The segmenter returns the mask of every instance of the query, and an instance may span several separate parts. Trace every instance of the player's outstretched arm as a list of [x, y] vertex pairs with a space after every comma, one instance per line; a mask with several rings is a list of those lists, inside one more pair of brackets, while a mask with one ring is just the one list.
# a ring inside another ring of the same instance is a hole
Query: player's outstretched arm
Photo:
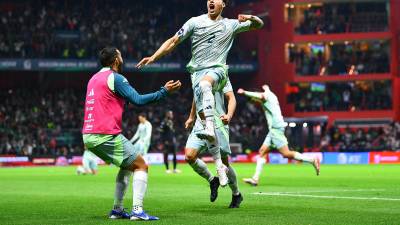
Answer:
[[169, 81], [162, 87], [158, 91], [151, 93], [142, 95], [137, 92], [128, 82], [126, 78], [121, 75], [115, 75], [114, 86], [115, 92], [129, 102], [133, 104], [141, 106], [151, 103], [156, 102], [164, 98], [170, 93], [177, 91], [181, 86], [181, 81], [172, 81], [174, 80]]
[[152, 56], [143, 58], [136, 66], [136, 68], [140, 69], [142, 67], [150, 64], [156, 61], [165, 55], [169, 53], [176, 48], [176, 47], [179, 43], [179, 37], [178, 35], [174, 35], [174, 36], [165, 41], [160, 47]]
[[265, 99], [264, 96], [262, 92], [255, 92], [245, 91], [244, 89], [240, 88], [237, 93], [243, 95], [247, 96], [248, 97], [262, 101], [266, 100]]
[[253, 30], [262, 28], [264, 25], [264, 23], [259, 17], [252, 15], [239, 14], [238, 17], [238, 19], [240, 23], [248, 21], [251, 21], [251, 26], [250, 24], [249, 30]]
[[222, 122], [226, 125], [229, 124], [235, 112], [237, 104], [235, 96], [233, 91], [231, 91], [226, 93], [225, 92], [225, 97], [227, 100], [227, 113], [226, 115], [222, 115], [221, 118]]
[[185, 124], [185, 129], [191, 129], [193, 126], [196, 119], [196, 108], [195, 103], [193, 98], [192, 105], [189, 117], [186, 121]]

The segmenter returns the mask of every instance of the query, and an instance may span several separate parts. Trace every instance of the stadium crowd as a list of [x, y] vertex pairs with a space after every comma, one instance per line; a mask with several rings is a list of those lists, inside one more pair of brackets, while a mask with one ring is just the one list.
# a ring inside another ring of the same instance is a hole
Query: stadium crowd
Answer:
[[295, 105], [295, 110], [299, 112], [322, 111], [350, 111], [390, 109], [392, 106], [391, 83], [386, 81], [378, 81], [374, 82], [345, 82], [320, 84], [318, 83], [307, 86], [299, 87], [299, 92], [291, 96], [291, 100]]
[[335, 44], [330, 46], [329, 49], [330, 54], [327, 58], [321, 50], [315, 51], [311, 50], [306, 52], [304, 48], [290, 48], [290, 59], [296, 66], [296, 74], [301, 75], [306, 75], [310, 76], [314, 75], [329, 75], [358, 74], [381, 73], [390, 73], [390, 55], [387, 43], [376, 42], [374, 43], [368, 43]]
[[321, 141], [321, 151], [344, 151], [348, 152], [355, 151], [353, 152], [367, 151], [400, 150], [400, 123], [396, 122], [396, 123], [389, 124], [382, 126], [378, 127], [364, 128], [339, 128], [336, 126], [331, 127]]
[[[123, 0], [118, 2], [86, 0], [75, 2], [64, 0], [37, 1], [27, 0], [23, 1], [16, 1], [2, 2], [0, 12], [0, 57], [5, 58], [60, 58], [69, 59], [73, 58], [84, 59], [96, 59], [99, 46], [115, 45], [124, 53], [124, 58], [139, 59], [152, 53], [168, 38], [175, 34], [179, 29], [189, 18], [206, 12], [205, 2], [197, 1], [189, 1], [175, 0], [166, 1], [162, 0], [144, 1], [135, 1]], [[179, 48], [170, 55], [166, 56], [164, 60], [188, 60], [191, 52], [185, 50], [190, 44], [185, 42], [186, 47]], [[254, 59], [255, 54], [246, 54], [247, 50], [240, 54], [231, 54], [234, 60]], [[238, 45], [234, 45], [233, 51], [240, 52]]]
[[[5, 154], [30, 155], [39, 156], [43, 155], [64, 156], [81, 154], [83, 150], [80, 130], [82, 125], [83, 113], [84, 94], [80, 91], [72, 89], [66, 89], [62, 91], [56, 91], [42, 92], [24, 89], [15, 89], [0, 92], [0, 98], [4, 100], [0, 107], [0, 155]], [[152, 145], [149, 152], [161, 150], [163, 144], [160, 138], [160, 133], [158, 129], [166, 111], [170, 109], [174, 111], [175, 119], [176, 148], [182, 152], [189, 132], [184, 129], [184, 123], [188, 116], [191, 105], [191, 88], [186, 91], [182, 90], [166, 100], [161, 104], [155, 104], [143, 107], [128, 105], [123, 117], [123, 131], [125, 136], [129, 138], [133, 136], [136, 130], [138, 123], [137, 117], [139, 113], [144, 112], [153, 126]], [[231, 142], [242, 143], [244, 148], [256, 149], [266, 134], [265, 118], [261, 110], [243, 98], [238, 98], [238, 108], [231, 125]]]
[[298, 34], [329, 34], [334, 33], [357, 32], [373, 32], [386, 31], [388, 28], [388, 14], [386, 4], [386, 2], [366, 2], [358, 3], [356, 1], [352, 3], [329, 3], [320, 5], [316, 4], [303, 11], [302, 16], [303, 18], [297, 28], [295, 29]]

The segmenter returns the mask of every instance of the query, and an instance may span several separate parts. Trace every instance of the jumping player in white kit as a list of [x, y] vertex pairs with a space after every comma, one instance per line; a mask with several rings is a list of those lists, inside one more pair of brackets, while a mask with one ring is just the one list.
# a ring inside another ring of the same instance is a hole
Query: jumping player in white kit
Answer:
[[320, 161], [317, 157], [313, 158], [310, 158], [298, 152], [293, 151], [289, 150], [288, 146], [288, 142], [285, 136], [284, 132], [286, 125], [283, 119], [278, 99], [276, 95], [271, 91], [268, 85], [262, 85], [264, 92], [252, 92], [246, 91], [240, 88], [237, 93], [244, 95], [262, 103], [262, 107], [265, 113], [266, 118], [268, 123], [268, 127], [269, 131], [264, 142], [259, 150], [259, 156], [257, 162], [256, 171], [252, 178], [244, 178], [243, 181], [254, 186], [257, 186], [259, 182], [259, 177], [261, 173], [263, 165], [265, 164], [266, 160], [265, 158], [267, 154], [272, 148], [276, 148], [285, 158], [294, 159], [300, 161], [309, 163], [313, 165], [318, 176], [320, 172]]
[[152, 56], [143, 58], [137, 65], [137, 68], [153, 63], [172, 51], [181, 42], [190, 37], [192, 57], [190, 61], [187, 65], [187, 69], [191, 74], [192, 86], [194, 93], [194, 98], [197, 114], [204, 120], [205, 128], [196, 134], [198, 138], [208, 140], [212, 145], [214, 150], [212, 150], [221, 186], [226, 186], [228, 179], [226, 173], [228, 169], [222, 162], [218, 144], [215, 140], [215, 124], [216, 122], [214, 117], [215, 103], [214, 93], [222, 89], [227, 81], [228, 73], [228, 67], [226, 63], [227, 56], [232, 45], [235, 37], [239, 33], [251, 30], [260, 29], [263, 25], [263, 21], [256, 16], [239, 14], [237, 19], [228, 19], [221, 16], [223, 10], [228, 2], [228, 0], [207, 0], [208, 13], [195, 17], [190, 18], [176, 34], [162, 44], [162, 45]]

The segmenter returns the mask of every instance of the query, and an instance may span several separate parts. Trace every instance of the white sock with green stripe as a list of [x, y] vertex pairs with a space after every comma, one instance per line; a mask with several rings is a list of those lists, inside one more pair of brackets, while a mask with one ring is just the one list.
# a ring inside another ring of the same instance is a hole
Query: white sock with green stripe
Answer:
[[189, 163], [189, 164], [197, 174], [198, 174], [209, 182], [215, 177], [211, 174], [211, 173], [207, 167], [207, 165], [200, 159], [196, 159], [196, 161], [192, 163]]
[[221, 159], [220, 148], [217, 141], [212, 142], [214, 143], [207, 142], [207, 145], [208, 149], [212, 156], [214, 160], [216, 167], [219, 168], [223, 166], [224, 166], [222, 161]]
[[135, 171], [133, 177], [133, 208], [132, 210], [136, 213], [141, 213], [143, 210], [143, 200], [147, 189], [147, 185], [148, 175], [146, 171]]
[[202, 80], [199, 84], [203, 96], [202, 97], [203, 111], [206, 121], [206, 125], [207, 129], [211, 130], [212, 129], [213, 131], [215, 126], [214, 115], [215, 101], [214, 96], [212, 92], [212, 86], [210, 82], [209, 81]]
[[114, 200], [114, 210], [123, 210], [123, 199], [126, 192], [127, 188], [129, 185], [130, 175], [131, 177], [132, 172], [128, 170], [120, 169], [117, 175], [116, 180], [116, 186]]
[[314, 158], [308, 157], [307, 157], [304, 155], [298, 152], [295, 152], [294, 157], [294, 159], [299, 160], [297, 161], [307, 162], [312, 164], [314, 162]]

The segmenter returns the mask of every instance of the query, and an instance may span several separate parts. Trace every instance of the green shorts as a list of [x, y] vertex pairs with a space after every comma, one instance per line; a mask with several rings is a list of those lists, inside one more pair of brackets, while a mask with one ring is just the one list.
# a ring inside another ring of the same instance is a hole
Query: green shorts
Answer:
[[197, 112], [201, 111], [203, 109], [202, 102], [202, 92], [200, 86], [200, 82], [206, 75], [212, 77], [214, 81], [213, 90], [213, 92], [219, 91], [223, 89], [225, 86], [227, 82], [227, 70], [225, 67], [219, 66], [217, 67], [213, 67], [197, 71], [192, 74], [191, 77], [193, 92], [194, 99], [196, 106]]
[[[215, 117], [216, 121], [216, 131], [215, 133], [217, 142], [220, 147], [220, 152], [222, 156], [226, 156], [231, 154], [231, 151], [229, 143], [229, 129], [227, 126], [223, 125], [221, 120], [217, 117]], [[207, 140], [203, 140], [198, 138], [196, 135], [200, 130], [204, 129], [204, 127], [200, 119], [197, 119], [194, 127], [191, 133], [188, 138], [185, 148], [189, 149], [188, 148], [197, 150], [199, 154], [200, 154], [204, 153], [208, 151], [207, 144]]]
[[285, 132], [285, 128], [280, 128], [278, 129], [272, 128], [267, 135], [263, 143], [263, 145], [274, 148], [279, 149], [283, 147], [288, 145], [288, 142], [284, 132]]
[[121, 168], [126, 168], [130, 166], [140, 153], [135, 149], [131, 142], [122, 135], [121, 134], [117, 135], [88, 134], [87, 134], [83, 135], [83, 141], [88, 150], [89, 150], [108, 164], [112, 163], [113, 164]]

